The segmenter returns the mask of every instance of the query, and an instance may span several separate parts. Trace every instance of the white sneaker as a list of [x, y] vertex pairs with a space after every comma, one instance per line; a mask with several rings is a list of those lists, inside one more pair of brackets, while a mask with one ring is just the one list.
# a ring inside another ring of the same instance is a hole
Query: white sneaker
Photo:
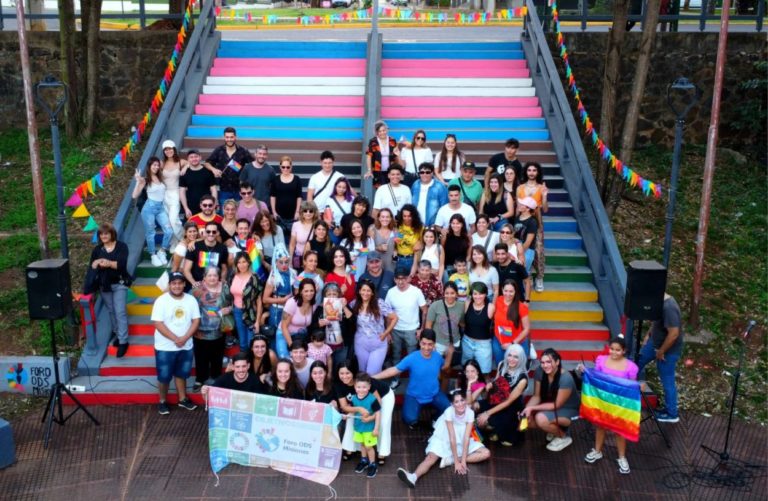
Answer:
[[618, 457], [617, 461], [619, 468], [620, 473], [625, 474], [629, 474], [630, 470], [628, 462], [626, 458], [627, 457]]
[[164, 267], [168, 264], [168, 261], [166, 253], [164, 249], [159, 249], [156, 253], [161, 262]]
[[547, 445], [547, 449], [551, 451], [557, 452], [562, 450], [572, 444], [572, 438], [568, 436], [564, 437], [556, 437]]
[[542, 278], [536, 278], [535, 281], [535, 291], [538, 292], [543, 292], [544, 290], [544, 283]]
[[555, 435], [551, 433], [547, 433], [546, 436], [546, 440], [547, 442], [551, 442], [555, 437]]
[[441, 469], [454, 464], [454, 460], [452, 456], [448, 456], [448, 457], [441, 458], [441, 460], [439, 466]]
[[156, 267], [160, 267], [164, 266], [156, 252], [155, 254], [151, 255], [151, 258], [150, 258], [152, 266]]
[[603, 458], [603, 456], [602, 452], [598, 451], [593, 448], [592, 448], [590, 452], [584, 458], [586, 462], [591, 464]]
[[402, 468], [398, 468], [397, 473], [398, 478], [411, 488], [415, 488], [417, 477], [415, 473], [410, 473], [406, 471], [406, 470]]

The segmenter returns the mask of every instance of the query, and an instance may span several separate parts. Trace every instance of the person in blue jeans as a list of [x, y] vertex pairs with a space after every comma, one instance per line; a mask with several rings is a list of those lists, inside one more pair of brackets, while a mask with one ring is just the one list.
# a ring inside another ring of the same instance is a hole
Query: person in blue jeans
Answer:
[[[163, 204], [165, 196], [166, 187], [163, 181], [162, 167], [160, 161], [157, 157], [150, 157], [143, 177], [137, 168], [134, 178], [136, 182], [132, 195], [132, 199], [138, 199], [142, 191], [146, 191], [147, 198], [141, 210], [141, 217], [144, 228], [147, 248], [153, 266], [158, 267], [168, 265], [166, 250], [169, 248], [173, 232], [168, 215]], [[156, 249], [155, 237], [156, 233], [156, 223], [160, 225], [163, 233], [161, 248]]]
[[662, 318], [653, 322], [640, 351], [638, 362], [639, 371], [642, 372], [648, 363], [655, 361], [664, 392], [665, 409], [656, 414], [657, 421], [674, 423], [679, 422], [677, 390], [675, 380], [676, 365], [682, 352], [683, 342], [683, 334], [680, 307], [673, 297], [665, 293], [662, 314]]
[[440, 391], [439, 376], [444, 361], [442, 356], [435, 352], [436, 334], [432, 329], [424, 329], [421, 334], [419, 344], [419, 350], [411, 353], [404, 358], [395, 366], [387, 369], [373, 376], [374, 379], [388, 379], [399, 375], [405, 371], [409, 371], [409, 380], [402, 409], [402, 417], [407, 426], [412, 429], [416, 426], [421, 408], [425, 405], [431, 405], [439, 416], [451, 405], [446, 395]]

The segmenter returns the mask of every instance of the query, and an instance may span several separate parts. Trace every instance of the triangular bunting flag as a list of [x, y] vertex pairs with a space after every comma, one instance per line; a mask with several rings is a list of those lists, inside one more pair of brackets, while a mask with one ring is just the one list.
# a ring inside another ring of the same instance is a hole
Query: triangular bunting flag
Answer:
[[65, 206], [70, 207], [78, 207], [82, 204], [82, 200], [78, 193], [76, 192], [72, 194], [72, 195], [69, 199], [65, 204]]
[[83, 229], [84, 232], [88, 232], [97, 230], [98, 228], [98, 224], [92, 216], [89, 216], [89, 217], [88, 221], [86, 225]]
[[98, 231], [94, 231], [92, 238], [92, 244], [97, 244], [98, 242]]
[[82, 202], [77, 208], [72, 215], [72, 217], [77, 218], [89, 217], [90, 213], [86, 207]]

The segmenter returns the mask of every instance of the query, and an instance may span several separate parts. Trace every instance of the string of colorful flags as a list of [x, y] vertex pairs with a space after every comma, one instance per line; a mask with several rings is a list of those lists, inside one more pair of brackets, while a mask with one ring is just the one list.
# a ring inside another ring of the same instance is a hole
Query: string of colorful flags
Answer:
[[[504, 9], [491, 13], [483, 12], [453, 13], [420, 12], [412, 9], [386, 8], [379, 8], [380, 18], [425, 23], [486, 24], [493, 21], [507, 21], [524, 16], [527, 11], [526, 7], [511, 9]], [[374, 10], [370, 8], [346, 12], [312, 16], [296, 16], [295, 23], [301, 25], [330, 24], [370, 20]], [[255, 15], [251, 12], [239, 12], [234, 9], [224, 9], [216, 7], [215, 13], [218, 19], [270, 25], [274, 25], [281, 21], [289, 23], [295, 18], [272, 15]]]
[[576, 83], [572, 68], [569, 63], [569, 57], [563, 34], [560, 28], [559, 17], [556, 0], [550, 0], [558, 47], [561, 59], [563, 60], [568, 87], [575, 99], [580, 119], [590, 140], [605, 161], [609, 163], [616, 172], [627, 183], [632, 187], [640, 188], [645, 196], [653, 196], [657, 199], [661, 197], [662, 191], [661, 186], [641, 176], [629, 166], [623, 163], [609, 148], [594, 128], [592, 121], [581, 99], [580, 91]]
[[112, 159], [102, 166], [95, 175], [79, 184], [65, 204], [68, 207], [75, 208], [72, 218], [88, 218], [87, 222], [83, 229], [84, 232], [94, 232], [93, 238], [94, 244], [97, 240], [98, 236], [96, 232], [98, 224], [90, 213], [84, 203], [87, 198], [96, 194], [97, 190], [104, 189], [105, 181], [111, 177], [116, 167], [122, 168], [130, 155], [141, 141], [142, 137], [150, 123], [157, 115], [162, 106], [181, 58], [183, 48], [188, 32], [192, 17], [192, 10], [195, 3], [194, 0], [189, 0], [184, 15], [182, 25], [177, 35], [176, 43], [162, 79], [155, 93], [149, 108], [139, 123], [134, 127], [131, 137]]

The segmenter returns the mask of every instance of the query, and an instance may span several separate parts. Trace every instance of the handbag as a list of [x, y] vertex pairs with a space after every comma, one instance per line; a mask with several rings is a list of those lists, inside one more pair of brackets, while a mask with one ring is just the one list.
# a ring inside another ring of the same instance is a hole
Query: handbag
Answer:
[[229, 313], [221, 316], [221, 320], [220, 327], [222, 333], [227, 333], [235, 331], [235, 323], [233, 314]]
[[446, 314], [449, 333], [449, 342], [454, 349], [450, 363], [451, 366], [461, 365], [462, 353], [461, 340], [460, 333], [458, 340], [454, 341], [454, 339], [449, 311], [446, 304], [444, 300], [442, 302]]
[[88, 269], [83, 286], [83, 294], [88, 295], [97, 292], [100, 288], [101, 282], [98, 268], [94, 269], [91, 265]]

